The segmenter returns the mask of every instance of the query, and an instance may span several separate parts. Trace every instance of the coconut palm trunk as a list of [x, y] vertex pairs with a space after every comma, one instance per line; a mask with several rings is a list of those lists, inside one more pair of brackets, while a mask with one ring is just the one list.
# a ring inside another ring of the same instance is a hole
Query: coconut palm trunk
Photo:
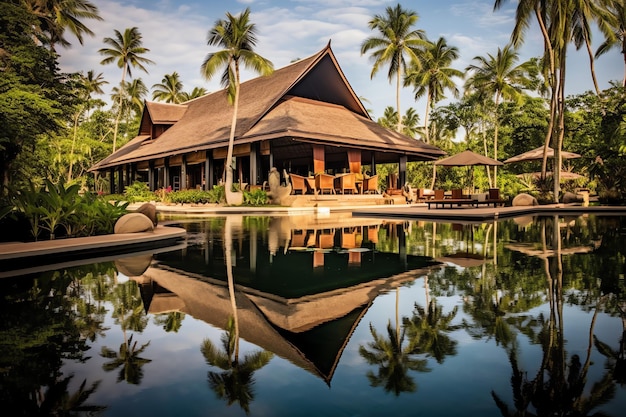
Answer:
[[230, 205], [241, 205], [243, 202], [243, 192], [240, 190], [236, 192], [232, 191], [233, 183], [233, 171], [234, 167], [232, 165], [233, 158], [234, 140], [237, 122], [240, 87], [240, 79], [239, 66], [237, 61], [233, 61], [235, 82], [234, 89], [233, 112], [231, 123], [227, 153], [227, 157], [225, 165], [225, 191], [226, 203]]

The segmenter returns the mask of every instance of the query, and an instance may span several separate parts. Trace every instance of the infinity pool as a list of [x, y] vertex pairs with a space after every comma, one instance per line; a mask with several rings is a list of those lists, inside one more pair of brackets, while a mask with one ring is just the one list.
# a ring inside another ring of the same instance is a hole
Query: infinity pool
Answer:
[[626, 218], [593, 216], [521, 218], [493, 223], [461, 224], [353, 218], [347, 215], [260, 217], [235, 216], [168, 221], [188, 230], [186, 245], [157, 253], [128, 254], [113, 261], [0, 280], [0, 400], [5, 410], [16, 410], [14, 415], [191, 416], [416, 416], [603, 415], [622, 416], [626, 407]]

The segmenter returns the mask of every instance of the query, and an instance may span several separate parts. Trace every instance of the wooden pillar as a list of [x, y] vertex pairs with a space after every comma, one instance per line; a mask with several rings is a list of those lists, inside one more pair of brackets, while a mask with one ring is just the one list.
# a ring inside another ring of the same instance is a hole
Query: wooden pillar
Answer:
[[210, 151], [206, 151], [206, 157], [204, 163], [204, 186], [203, 186], [205, 191], [211, 190], [213, 186], [213, 182], [212, 155]]
[[154, 160], [150, 160], [149, 162], [148, 175], [148, 184], [150, 191], [155, 191], [156, 189], [155, 173]]
[[117, 193], [122, 194], [124, 191], [124, 166], [120, 166], [119, 165], [117, 175], [118, 173], [117, 184]]
[[109, 188], [110, 194], [114, 194], [115, 192], [115, 172], [114, 168], [110, 168], [109, 171], [110, 181]]
[[399, 166], [399, 183], [398, 187], [400, 188], [404, 186], [404, 185], [407, 180], [406, 170], [407, 168], [407, 159], [408, 159], [406, 155], [402, 155], [401, 157], [400, 155]]
[[260, 164], [258, 159], [259, 157], [258, 146], [260, 145], [257, 143], [252, 143], [250, 149], [250, 172], [249, 177], [250, 185], [258, 185], [259, 181], [259, 176], [258, 167]]
[[183, 190], [187, 189], [187, 166], [186, 155], [183, 155], [182, 157], [181, 170], [180, 189]]
[[371, 157], [371, 175], [376, 175], [376, 161], [375, 154], [376, 153], [372, 152]]
[[164, 170], [164, 185], [163, 183], [164, 188], [168, 188], [170, 185], [170, 175], [169, 162], [169, 158], [165, 158], [163, 170]]
[[314, 174], [325, 172], [325, 158], [324, 145], [313, 144], [313, 156]]
[[348, 171], [351, 173], [360, 173], [361, 171], [361, 151], [359, 150], [348, 150], [348, 161], [350, 170]]

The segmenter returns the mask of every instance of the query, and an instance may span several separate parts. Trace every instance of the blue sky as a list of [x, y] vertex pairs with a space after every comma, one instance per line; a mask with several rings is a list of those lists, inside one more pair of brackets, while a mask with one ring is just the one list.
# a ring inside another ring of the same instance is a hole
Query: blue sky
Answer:
[[[109, 83], [106, 87], [106, 100], [111, 88], [119, 84], [122, 71], [115, 65], [100, 66], [101, 57], [97, 51], [104, 46], [102, 39], [114, 36], [114, 31], [136, 26], [143, 35], [144, 46], [151, 50], [146, 56], [156, 63], [148, 66], [149, 74], [134, 70], [133, 77], [141, 77], [148, 88], [161, 81], [164, 75], [177, 71], [187, 92], [200, 85], [210, 91], [219, 89], [219, 76], [209, 82], [200, 77], [200, 66], [207, 53], [215, 50], [206, 44], [207, 31], [228, 12], [236, 14], [250, 6], [252, 22], [256, 24], [258, 33], [257, 52], [274, 63], [275, 68], [281, 68], [297, 58], [307, 57], [321, 50], [329, 41], [350, 84], [360, 97], [367, 99], [364, 103], [374, 119], [381, 116], [386, 106], [395, 106], [395, 84], [390, 84], [385, 70], [370, 78], [372, 63], [367, 55], [361, 57], [360, 44], [372, 34], [366, 23], [376, 14], [384, 14], [385, 7], [397, 5], [398, 1], [368, 0], [202, 0], [127, 0], [123, 1], [91, 0], [99, 9], [104, 22], [86, 21], [96, 35], [86, 39], [83, 46], [71, 37], [72, 48], [60, 50], [62, 70], [70, 72], [94, 70], [102, 73]], [[462, 70], [478, 55], [494, 54], [509, 41], [514, 22], [516, 1], [510, 1], [499, 11], [493, 13], [493, 0], [414, 0], [401, 2], [403, 7], [418, 12], [419, 18], [416, 27], [425, 31], [428, 38], [433, 41], [443, 37], [460, 51], [460, 59], [452, 65]], [[569, 95], [593, 89], [586, 52], [576, 50], [571, 46], [566, 90]], [[596, 61], [596, 67], [601, 88], [609, 87], [609, 80], [621, 80], [623, 73], [623, 57], [615, 50]], [[542, 53], [542, 40], [539, 33], [531, 28], [520, 51], [522, 60]], [[421, 99], [416, 102], [412, 89], [404, 88], [401, 93], [401, 112], [412, 106], [424, 120], [425, 101]], [[596, 33], [594, 40], [594, 51], [603, 39]], [[244, 73], [243, 79], [249, 79], [254, 75]]]

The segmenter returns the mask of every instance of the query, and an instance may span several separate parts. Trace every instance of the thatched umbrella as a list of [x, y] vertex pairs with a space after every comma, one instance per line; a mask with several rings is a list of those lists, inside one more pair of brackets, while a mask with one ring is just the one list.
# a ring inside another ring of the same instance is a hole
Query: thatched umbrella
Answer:
[[[504, 161], [504, 163], [511, 163], [527, 161], [539, 160], [543, 159], [543, 155], [544, 147], [542, 146], [537, 148], [515, 156], [511, 157]], [[562, 151], [560, 156], [564, 159], [572, 159], [581, 157], [581, 155], [573, 152]], [[554, 148], [548, 147], [547, 154], [548, 158], [554, 158]]]
[[[504, 163], [494, 159], [474, 152], [470, 150], [466, 150], [464, 151], [449, 157], [435, 161], [433, 165], [437, 166], [500, 166]], [[469, 170], [468, 172], [468, 178], [469, 176]], [[434, 177], [433, 182], [434, 184]]]

